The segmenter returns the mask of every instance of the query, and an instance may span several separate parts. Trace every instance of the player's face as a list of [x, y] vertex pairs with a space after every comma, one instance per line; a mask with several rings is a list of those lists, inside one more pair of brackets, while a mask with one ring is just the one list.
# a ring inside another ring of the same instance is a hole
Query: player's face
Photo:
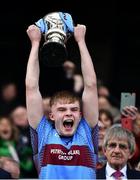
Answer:
[[75, 132], [79, 123], [81, 117], [80, 106], [78, 101], [73, 102], [75, 103], [63, 103], [58, 102], [52, 106], [51, 111], [51, 113], [50, 118], [55, 121], [55, 127], [59, 134], [59, 135], [64, 136], [72, 136]]

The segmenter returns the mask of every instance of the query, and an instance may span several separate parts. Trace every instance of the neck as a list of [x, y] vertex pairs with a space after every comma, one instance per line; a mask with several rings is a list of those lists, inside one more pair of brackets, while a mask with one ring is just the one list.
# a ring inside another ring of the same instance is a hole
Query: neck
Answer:
[[112, 165], [114, 166], [110, 166], [117, 171], [121, 170], [124, 166], [122, 165]]

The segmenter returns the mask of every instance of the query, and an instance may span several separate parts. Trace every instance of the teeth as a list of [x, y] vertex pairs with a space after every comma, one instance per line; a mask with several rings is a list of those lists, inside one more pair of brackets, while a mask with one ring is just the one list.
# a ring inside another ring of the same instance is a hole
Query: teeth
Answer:
[[66, 119], [68, 120], [64, 120], [64, 122], [73, 122], [73, 120], [71, 119]]
[[68, 119], [64, 120], [63, 124], [65, 128], [66, 127], [72, 127], [74, 123], [72, 119]]

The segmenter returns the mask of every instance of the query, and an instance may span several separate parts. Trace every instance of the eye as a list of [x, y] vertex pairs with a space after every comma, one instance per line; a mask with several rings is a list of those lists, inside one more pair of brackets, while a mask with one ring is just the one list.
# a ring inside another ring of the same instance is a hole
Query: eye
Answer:
[[108, 146], [111, 148], [114, 148], [118, 145], [116, 143], [112, 143]]
[[61, 112], [65, 111], [65, 108], [58, 108], [58, 111], [62, 111]]
[[123, 150], [125, 150], [129, 148], [124, 144], [119, 144], [119, 148]]
[[77, 111], [80, 109], [76, 107], [77, 108], [72, 108], [71, 111], [74, 111], [72, 112]]
[[108, 147], [112, 149], [115, 148], [116, 148], [117, 144], [115, 143], [112, 143], [108, 144]]

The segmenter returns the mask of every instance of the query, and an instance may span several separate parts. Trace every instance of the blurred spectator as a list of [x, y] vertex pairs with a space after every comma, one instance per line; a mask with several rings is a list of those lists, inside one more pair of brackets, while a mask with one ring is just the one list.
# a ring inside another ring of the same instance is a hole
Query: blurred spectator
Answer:
[[16, 146], [18, 141], [18, 133], [17, 129], [12, 123], [8, 117], [1, 117], [0, 120], [0, 156], [10, 157], [14, 159], [15, 161], [19, 162], [19, 158], [16, 150]]
[[106, 133], [107, 127], [105, 127], [105, 125], [99, 120], [98, 124], [99, 128], [98, 143], [98, 158], [97, 169], [101, 168], [106, 164], [106, 160], [107, 161], [102, 149], [102, 148], [104, 137]]
[[[18, 178], [20, 173], [19, 164], [19, 159], [18, 154], [16, 150], [16, 146], [18, 141], [18, 131], [16, 127], [14, 126], [9, 117], [4, 117], [4, 116], [0, 118], [0, 167], [11, 174], [12, 178]], [[4, 177], [3, 178], [4, 180]]]
[[99, 112], [99, 120], [103, 123], [106, 128], [111, 127], [111, 126], [113, 123], [113, 117], [109, 110], [105, 109], [100, 109]]
[[111, 115], [112, 113], [114, 123], [118, 122], [119, 121], [120, 123], [120, 117], [121, 117], [119, 109], [111, 104], [107, 97], [101, 96], [99, 98], [99, 110], [102, 109], [104, 109], [110, 111]]
[[8, 83], [4, 85], [3, 84], [2, 91], [2, 96], [6, 101], [10, 101], [16, 98], [17, 94], [17, 88], [15, 84], [11, 82], [12, 83]]
[[36, 169], [35, 169], [32, 157], [32, 151], [30, 139], [30, 133], [29, 126], [27, 118], [27, 111], [25, 107], [23, 106], [18, 106], [12, 111], [11, 116], [14, 123], [18, 128], [19, 130], [19, 139], [17, 147], [18, 154], [20, 159], [20, 166], [21, 172], [20, 177], [23, 178], [36, 178], [37, 176]]
[[132, 131], [135, 137], [136, 145], [136, 147], [134, 155], [132, 159], [131, 158], [129, 162], [132, 167], [136, 167], [136, 169], [138, 169], [140, 160], [140, 122], [139, 124], [140, 120], [140, 110], [133, 106], [129, 106], [131, 107], [127, 107], [123, 110], [123, 114], [122, 115], [126, 117], [128, 117], [132, 119], [132, 124], [133, 126]]
[[[18, 106], [12, 111], [11, 116], [14, 123], [21, 131], [24, 130], [26, 129], [24, 128], [28, 128], [29, 124], [28, 125], [27, 115], [27, 111], [25, 107], [23, 106]], [[26, 137], [26, 134], [25, 135]]]
[[122, 179], [120, 178], [127, 179], [140, 179], [140, 172], [130, 168], [128, 164], [128, 160], [131, 159], [134, 154], [135, 150], [135, 139], [132, 132], [124, 128], [122, 128], [122, 126], [118, 124], [116, 124], [109, 128], [104, 138], [103, 149], [105, 155], [107, 159], [107, 164], [103, 167], [102, 168], [97, 170], [97, 179], [115, 179], [116, 172], [118, 176], [119, 173], [118, 179]]
[[75, 73], [76, 67], [74, 63], [72, 61], [66, 60], [63, 65], [64, 70], [66, 74], [66, 78], [68, 79], [72, 79]]
[[110, 95], [109, 89], [105, 86], [104, 85], [100, 85], [98, 88], [98, 94], [99, 96], [103, 96], [108, 98]]
[[[9, 157], [0, 157], [0, 168], [1, 168], [10, 174], [11, 178], [9, 176], [9, 179], [18, 179], [20, 176], [20, 170], [19, 165], [16, 161]], [[1, 178], [4, 179], [5, 179], [5, 177]], [[1, 176], [3, 175], [0, 175], [0, 177]], [[1, 173], [1, 170], [0, 172]]]
[[0, 96], [1, 94], [0, 101], [0, 114], [1, 116], [5, 116], [9, 115], [12, 110], [17, 106], [19, 102], [18, 95], [17, 87], [15, 83], [11, 82], [8, 82], [4, 84], [3, 85], [1, 88], [1, 92]]
[[81, 96], [83, 91], [84, 84], [83, 83], [83, 78], [81, 74], [77, 72], [75, 71], [77, 71], [76, 66], [72, 61], [68, 60], [66, 60], [63, 65], [64, 70], [65, 74], [65, 76], [67, 79], [68, 80], [69, 80], [73, 81], [73, 85], [72, 89], [74, 93], [75, 92], [77, 95]]
[[112, 115], [108, 110], [104, 109], [100, 109], [99, 112], [99, 124], [98, 122], [99, 128], [99, 132], [98, 147], [99, 145], [98, 150], [98, 161], [97, 168], [100, 168], [104, 166], [106, 162], [106, 158], [103, 152], [102, 146], [103, 144], [104, 137], [108, 128], [112, 126], [113, 122], [113, 117]]
[[83, 78], [81, 74], [75, 74], [73, 78], [74, 80], [74, 86], [73, 90], [77, 95], [81, 96], [83, 91], [84, 86], [83, 82]]
[[120, 105], [120, 104], [119, 100], [111, 94], [109, 88], [105, 85], [103, 81], [98, 79], [98, 96], [101, 97], [99, 96], [104, 97], [106, 97], [112, 105], [113, 106], [117, 107], [118, 109]]

